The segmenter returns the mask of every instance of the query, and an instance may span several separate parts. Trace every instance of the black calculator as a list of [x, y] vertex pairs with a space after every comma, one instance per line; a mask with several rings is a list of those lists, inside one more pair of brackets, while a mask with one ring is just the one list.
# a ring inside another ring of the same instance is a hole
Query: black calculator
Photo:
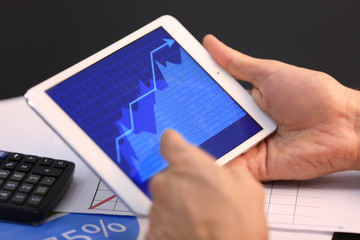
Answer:
[[59, 202], [69, 186], [74, 173], [75, 164], [69, 161], [12, 152], [0, 151], [0, 218], [3, 219], [27, 222], [38, 222], [43, 220], [54, 208]]

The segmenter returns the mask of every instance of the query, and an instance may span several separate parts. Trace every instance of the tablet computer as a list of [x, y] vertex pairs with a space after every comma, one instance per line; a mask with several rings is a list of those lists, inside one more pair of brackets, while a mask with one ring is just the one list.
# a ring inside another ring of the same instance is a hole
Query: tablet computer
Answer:
[[262, 140], [276, 129], [276, 125], [256, 104], [244, 88], [215, 62], [201, 44], [172, 16], [162, 16], [131, 34], [67, 69], [28, 90], [25, 96], [28, 103], [43, 119], [90, 167], [125, 203], [137, 215], [147, 215], [151, 205], [151, 195], [148, 184], [152, 176], [166, 168], [168, 163], [159, 154], [160, 136], [165, 129], [174, 129], [184, 136], [191, 143], [204, 149], [214, 156], [219, 164], [224, 164]]

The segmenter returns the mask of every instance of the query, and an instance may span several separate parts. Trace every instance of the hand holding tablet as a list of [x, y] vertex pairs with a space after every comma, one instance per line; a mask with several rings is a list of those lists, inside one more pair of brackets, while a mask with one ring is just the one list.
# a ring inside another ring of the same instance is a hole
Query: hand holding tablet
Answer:
[[25, 96], [29, 104], [107, 184], [136, 214], [147, 215], [151, 204], [151, 197], [149, 192], [148, 183], [152, 176], [166, 168], [167, 163], [159, 153], [160, 136], [165, 129], [174, 129], [180, 133], [191, 143], [202, 148], [214, 156], [219, 164], [224, 164], [251, 147], [273, 132], [276, 128], [275, 124], [254, 102], [250, 95], [229, 74], [216, 64], [200, 43], [173, 17], [163, 16], [106, 48], [38, 85], [29, 90]]

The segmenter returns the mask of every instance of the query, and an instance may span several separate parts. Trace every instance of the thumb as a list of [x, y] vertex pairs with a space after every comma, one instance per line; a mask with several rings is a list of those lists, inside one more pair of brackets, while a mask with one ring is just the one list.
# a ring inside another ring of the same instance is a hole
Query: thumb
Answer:
[[239, 52], [227, 46], [212, 35], [209, 34], [204, 37], [203, 42], [204, 46], [212, 56], [217, 63], [227, 71], [235, 78], [241, 80], [249, 82], [255, 86], [250, 93], [255, 101], [265, 112], [269, 113], [268, 94], [268, 90], [266, 86], [269, 86], [269, 82], [271, 81], [275, 84], [274, 80], [278, 81], [279, 80], [269, 77], [283, 65], [280, 62], [276, 61], [260, 59], [249, 56]]
[[238, 162], [230, 167], [227, 167], [226, 169], [231, 172], [232, 175], [239, 181], [243, 181], [243, 179], [251, 178], [255, 178], [254, 177], [250, 172], [248, 168], [247, 163], [244, 161], [238, 161]]
[[266, 60], [254, 58], [239, 52], [229, 47], [220, 41], [212, 35], [209, 34], [204, 37], [203, 42], [204, 47], [205, 47], [219, 65], [227, 71], [235, 78], [239, 80], [243, 80], [252, 83], [255, 87], [260, 88], [263, 80], [266, 75], [268, 71], [268, 66], [265, 64]]

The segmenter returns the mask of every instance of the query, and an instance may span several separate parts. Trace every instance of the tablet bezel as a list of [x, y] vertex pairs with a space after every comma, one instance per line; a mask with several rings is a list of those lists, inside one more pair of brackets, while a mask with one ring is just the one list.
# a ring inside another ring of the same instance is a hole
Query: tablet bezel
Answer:
[[88, 135], [49, 97], [46, 91], [54, 86], [134, 41], [159, 27], [163, 27], [198, 64], [262, 127], [262, 130], [244, 142], [216, 161], [220, 166], [247, 150], [273, 132], [276, 128], [275, 122], [256, 105], [252, 98], [243, 87], [214, 61], [210, 55], [200, 43], [173, 17], [166, 15], [155, 20], [129, 35], [67, 69], [28, 90], [25, 96], [27, 102], [39, 115], [80, 157], [125, 203], [135, 214], [146, 216], [150, 210], [151, 204], [151, 200], [147, 197]]

